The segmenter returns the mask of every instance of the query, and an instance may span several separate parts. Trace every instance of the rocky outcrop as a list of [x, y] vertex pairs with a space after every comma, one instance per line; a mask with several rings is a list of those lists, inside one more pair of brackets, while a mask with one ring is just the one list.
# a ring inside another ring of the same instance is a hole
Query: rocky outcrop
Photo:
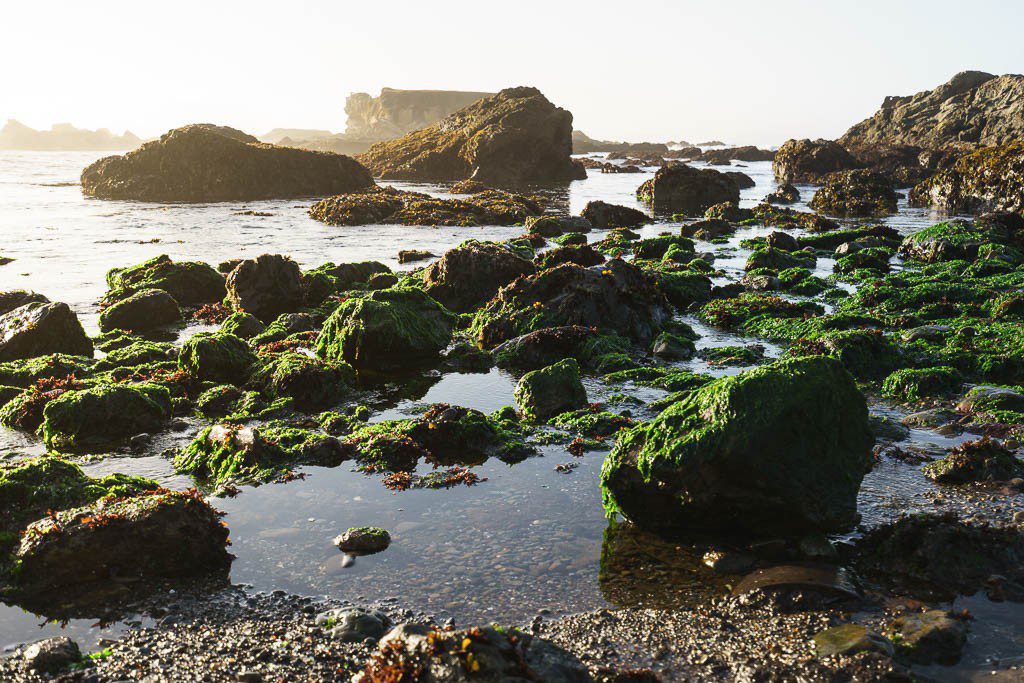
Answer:
[[708, 163], [714, 163], [727, 162], [734, 160], [750, 162], [765, 161], [772, 161], [775, 156], [775, 152], [771, 150], [760, 149], [754, 146], [740, 146], [742, 147], [725, 148], [709, 150], [704, 151], [699, 158]]
[[790, 140], [783, 144], [776, 153], [773, 163], [773, 170], [776, 177], [783, 182], [817, 182], [825, 175], [833, 172], [857, 168], [860, 164], [845, 148], [833, 141], [821, 139], [816, 140], [802, 139], [800, 140]]
[[626, 228], [638, 227], [651, 221], [650, 217], [635, 208], [606, 203], [600, 200], [589, 201], [580, 215], [589, 221], [595, 229]]
[[556, 107], [535, 88], [521, 87], [507, 89], [464, 108], [428, 127], [395, 140], [376, 144], [358, 158], [378, 176], [391, 179], [434, 181], [451, 181], [470, 178], [494, 184], [540, 181], [566, 181], [585, 177], [585, 170], [570, 158], [571, 150], [572, 115], [566, 110]]
[[917, 206], [929, 206], [949, 212], [1024, 211], [1024, 142], [1016, 141], [1003, 145], [983, 148], [959, 158], [951, 167], [941, 171], [914, 187], [910, 194], [910, 204]]
[[693, 216], [701, 216], [708, 208], [719, 203], [739, 201], [739, 187], [735, 179], [725, 174], [712, 169], [697, 169], [679, 163], [659, 169], [653, 178], [642, 184], [637, 191], [638, 198], [655, 206], [656, 208], [680, 212]]
[[0, 149], [9, 150], [57, 151], [86, 150], [90, 151], [115, 150], [132, 150], [142, 143], [141, 139], [129, 131], [119, 136], [106, 129], [91, 130], [79, 129], [67, 123], [53, 125], [49, 131], [35, 130], [12, 119], [0, 130]]
[[874, 439], [868, 427], [866, 403], [851, 375], [834, 358], [805, 358], [781, 361], [707, 384], [666, 409], [658, 418], [629, 432], [605, 461], [601, 477], [607, 511], [622, 514], [641, 526], [661, 532], [678, 533], [706, 529], [788, 534], [849, 528], [856, 520], [858, 488], [869, 463]]
[[93, 352], [92, 342], [85, 333], [75, 313], [64, 303], [48, 303], [34, 302], [15, 308], [0, 317], [0, 362], [32, 358], [49, 354], [59, 353], [92, 357]]
[[369, 172], [352, 158], [342, 155], [269, 145], [258, 141], [255, 137], [231, 128], [206, 124], [194, 124], [173, 130], [125, 155], [107, 157], [94, 162], [83, 171], [81, 181], [84, 194], [98, 198], [166, 202], [196, 202], [245, 200], [330, 195], [363, 189], [374, 185]]
[[345, 108], [347, 119], [345, 138], [373, 142], [398, 138], [406, 134], [429, 126], [449, 115], [482, 99], [490, 97], [495, 93], [440, 90], [403, 90], [384, 87], [377, 97], [360, 92], [350, 94], [346, 101]]
[[470, 311], [490, 300], [499, 289], [521, 276], [533, 274], [536, 270], [533, 263], [517, 255], [505, 246], [492, 243], [469, 241], [447, 252], [437, 261], [426, 268], [423, 274], [425, 289], [429, 295], [456, 313]]
[[832, 173], [823, 178], [823, 186], [816, 192], [809, 205], [813, 210], [827, 215], [851, 217], [873, 217], [896, 213], [898, 196], [888, 178], [869, 170], [851, 170]]
[[850, 128], [837, 142], [848, 148], [878, 145], [912, 145], [928, 149], [971, 149], [982, 146], [1000, 145], [1024, 138], [1024, 76], [1013, 74], [998, 76], [978, 71], [966, 71], [956, 75], [948, 82], [932, 90], [902, 97], [890, 96], [885, 99], [880, 109], [870, 118]]
[[639, 142], [640, 143], [617, 142], [593, 139], [581, 131], [575, 129], [572, 133], [572, 150], [574, 154], [581, 154], [611, 152], [616, 152], [630, 154], [663, 154], [668, 152], [668, 145], [663, 143]]

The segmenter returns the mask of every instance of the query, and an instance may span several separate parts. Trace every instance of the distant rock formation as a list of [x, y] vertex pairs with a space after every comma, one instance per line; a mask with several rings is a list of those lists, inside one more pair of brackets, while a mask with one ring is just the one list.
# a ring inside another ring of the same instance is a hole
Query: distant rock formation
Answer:
[[348, 119], [344, 137], [350, 140], [362, 140], [372, 142], [394, 139], [429, 126], [447, 116], [484, 98], [490, 97], [495, 93], [436, 90], [401, 90], [383, 87], [378, 98], [366, 93], [353, 93], [347, 98], [345, 109]]
[[0, 130], [0, 149], [7, 150], [50, 151], [93, 151], [132, 150], [142, 143], [141, 139], [129, 131], [119, 136], [106, 129], [91, 130], [79, 129], [67, 123], [53, 125], [49, 131], [38, 131], [12, 119]]
[[275, 128], [262, 135], [257, 136], [260, 141], [272, 144], [282, 144], [282, 141], [311, 141], [334, 137], [335, 134], [328, 130], [312, 129]]
[[1024, 76], [1011, 74], [999, 76], [977, 71], [964, 71], [933, 90], [903, 97], [890, 96], [885, 99], [880, 109], [870, 118], [850, 128], [837, 142], [852, 151], [861, 147], [881, 145], [910, 145], [930, 150], [951, 149], [969, 150], [984, 146], [1000, 145], [1024, 138]]
[[844, 147], [833, 141], [822, 139], [815, 140], [803, 139], [801, 140], [789, 140], [782, 145], [775, 154], [773, 161], [773, 168], [775, 176], [782, 181], [791, 183], [818, 182], [829, 173], [857, 168], [860, 164]]
[[208, 124], [194, 124], [173, 130], [125, 155], [105, 157], [87, 167], [81, 177], [83, 192], [87, 195], [105, 199], [126, 199], [146, 201], [195, 202], [243, 200], [332, 195], [373, 187], [373, 179], [367, 170], [351, 157], [323, 152], [315, 152], [261, 143], [254, 137], [236, 129]]
[[377, 143], [357, 158], [378, 176], [391, 179], [434, 181], [452, 181], [470, 178], [493, 184], [514, 184], [519, 182], [572, 180], [586, 177], [585, 169], [571, 158], [572, 114], [552, 104], [539, 90], [529, 87], [507, 89], [464, 108], [428, 127], [408, 134], [396, 140]]
[[617, 142], [593, 139], [581, 131], [573, 130], [572, 135], [573, 154], [581, 154], [607, 152], [623, 152], [636, 154], [647, 153], [662, 154], [668, 152], [668, 145], [664, 143], [641, 142], [637, 143]]

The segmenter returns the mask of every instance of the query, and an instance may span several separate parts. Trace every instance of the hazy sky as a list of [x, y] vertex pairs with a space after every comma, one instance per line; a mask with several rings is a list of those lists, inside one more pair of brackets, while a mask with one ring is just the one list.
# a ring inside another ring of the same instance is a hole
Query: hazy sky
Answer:
[[936, 86], [961, 69], [980, 69], [995, 73], [1024, 72], [1024, 3], [1017, 0], [838, 1], [722, 0], [514, 1], [346, 0], [235, 1], [3, 0], [0, 16], [0, 118], [11, 117], [38, 128], [65, 121], [87, 128], [104, 127], [152, 136], [179, 125], [199, 121], [229, 124], [257, 134], [276, 126], [344, 130], [344, 99], [352, 91], [378, 92], [381, 87], [494, 90], [513, 85], [534, 85], [575, 115], [575, 127], [595, 137], [634, 140], [704, 139], [712, 136], [739, 143], [777, 144], [790, 137], [837, 136], [853, 123], [871, 114], [887, 94], [908, 94]]

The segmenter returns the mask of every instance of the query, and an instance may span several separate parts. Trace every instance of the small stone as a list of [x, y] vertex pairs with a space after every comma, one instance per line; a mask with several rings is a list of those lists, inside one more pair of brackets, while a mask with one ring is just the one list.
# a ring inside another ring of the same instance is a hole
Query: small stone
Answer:
[[335, 538], [334, 543], [342, 552], [353, 554], [370, 554], [380, 552], [388, 548], [391, 541], [390, 533], [384, 529], [376, 527], [360, 527], [358, 528], [350, 528]]
[[393, 625], [389, 617], [380, 611], [360, 608], [334, 609], [319, 615], [316, 619], [316, 625], [326, 628], [333, 639], [353, 643], [369, 641], [374, 645]]
[[897, 643], [897, 651], [899, 656], [915, 664], [930, 664], [936, 662], [943, 664], [955, 664], [960, 658], [967, 639], [967, 626], [965, 622], [955, 619], [947, 612], [940, 610], [930, 610], [925, 612], [901, 617], [893, 621], [890, 628]]
[[817, 655], [822, 658], [837, 655], [851, 655], [863, 652], [878, 652], [891, 657], [894, 650], [893, 644], [887, 639], [880, 635], [871, 632], [865, 627], [859, 624], [849, 623], [827, 629], [812, 637]]
[[64, 669], [71, 665], [80, 661], [82, 656], [77, 643], [66, 637], [54, 637], [31, 644], [23, 651], [23, 657], [29, 668], [35, 671], [50, 673], [56, 672]]

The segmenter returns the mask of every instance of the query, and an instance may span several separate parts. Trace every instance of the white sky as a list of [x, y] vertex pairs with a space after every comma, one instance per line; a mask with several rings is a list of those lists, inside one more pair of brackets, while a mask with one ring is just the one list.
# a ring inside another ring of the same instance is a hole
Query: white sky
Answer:
[[1010, 0], [850, 1], [827, 0], [575, 1], [293, 0], [289, 2], [247, 1], [0, 0], [0, 120], [14, 118], [39, 129], [64, 120], [86, 128], [130, 129], [145, 138], [186, 123], [202, 121], [232, 125], [257, 134], [274, 127], [345, 129], [344, 98], [352, 91], [378, 92], [381, 86], [495, 91], [511, 85], [533, 85], [575, 115], [575, 127], [594, 137], [631, 140], [720, 139], [737, 143], [777, 144], [791, 137], [834, 137], [875, 110], [887, 94], [908, 94], [940, 84], [958, 71], [971, 68], [1000, 73], [1024, 71], [1024, 3]]

